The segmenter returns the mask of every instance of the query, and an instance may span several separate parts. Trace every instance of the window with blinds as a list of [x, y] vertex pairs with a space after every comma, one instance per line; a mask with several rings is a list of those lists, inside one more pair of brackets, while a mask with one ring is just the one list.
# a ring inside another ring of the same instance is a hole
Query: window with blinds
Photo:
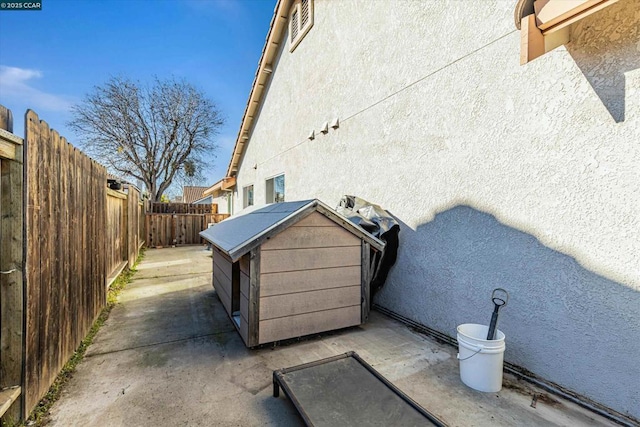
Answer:
[[290, 11], [289, 28], [289, 33], [290, 51], [293, 51], [313, 25], [313, 0], [296, 0], [293, 5]]

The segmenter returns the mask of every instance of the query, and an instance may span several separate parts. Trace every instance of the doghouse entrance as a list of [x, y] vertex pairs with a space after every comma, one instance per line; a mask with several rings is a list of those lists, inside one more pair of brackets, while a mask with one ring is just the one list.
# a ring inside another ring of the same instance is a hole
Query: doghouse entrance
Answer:
[[232, 293], [231, 297], [232, 313], [232, 317], [237, 326], [240, 327], [241, 318], [240, 305], [240, 266], [238, 262], [232, 264]]

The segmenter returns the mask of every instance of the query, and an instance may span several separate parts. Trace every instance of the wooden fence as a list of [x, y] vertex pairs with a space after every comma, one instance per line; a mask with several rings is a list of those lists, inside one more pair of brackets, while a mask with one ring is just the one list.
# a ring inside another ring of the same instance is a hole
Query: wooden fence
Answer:
[[200, 244], [204, 242], [198, 234], [207, 228], [210, 223], [216, 223], [221, 221], [229, 216], [228, 214], [152, 214], [146, 213], [147, 246], [158, 248], [181, 245]]
[[117, 272], [122, 270], [127, 263], [126, 259], [128, 258], [126, 254], [127, 250], [126, 233], [127, 227], [125, 213], [128, 205], [127, 200], [127, 196], [124, 192], [114, 191], [107, 188], [107, 220], [106, 229], [108, 230], [106, 252], [105, 251], [107, 269], [109, 278], [117, 276]]
[[202, 204], [180, 203], [174, 203], [154, 202], [150, 204], [149, 213], [161, 213], [184, 214], [216, 214], [218, 211], [218, 204]]
[[104, 256], [106, 220], [106, 169], [79, 151], [54, 131], [31, 110], [26, 114], [26, 194], [27, 204], [26, 227], [26, 270], [27, 292], [25, 371], [25, 405], [27, 414], [46, 392], [62, 367], [73, 354], [106, 303], [106, 260]]
[[106, 303], [107, 277], [125, 265], [133, 265], [144, 236], [144, 208], [140, 203], [138, 190], [130, 186], [126, 194], [107, 194], [107, 176], [105, 168], [77, 150], [32, 111], [26, 113], [24, 142], [11, 133], [10, 112], [0, 105], [0, 126], [9, 131], [0, 131], [1, 186], [0, 271], [7, 274], [0, 274], [0, 327], [2, 334], [0, 350], [0, 414], [16, 419], [24, 419], [46, 393], [59, 372], [78, 347]]
[[131, 185], [124, 191], [118, 191], [107, 189], [107, 226], [105, 231], [107, 238], [105, 255], [107, 259], [107, 269], [108, 285], [116, 278], [125, 267], [131, 268], [135, 263], [140, 248], [144, 241], [144, 209], [143, 204], [140, 200], [140, 191]]
[[180, 245], [198, 244], [205, 243], [198, 234], [212, 223], [217, 223], [227, 218], [229, 214], [217, 214], [217, 204], [163, 203], [151, 203], [147, 214], [145, 227], [147, 234], [146, 240], [147, 246], [157, 248]]

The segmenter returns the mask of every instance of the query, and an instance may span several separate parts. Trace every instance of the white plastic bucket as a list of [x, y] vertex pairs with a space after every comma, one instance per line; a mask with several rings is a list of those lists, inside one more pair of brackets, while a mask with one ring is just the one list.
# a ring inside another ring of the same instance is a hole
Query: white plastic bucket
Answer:
[[460, 376], [463, 383], [476, 390], [486, 392], [496, 392], [502, 390], [503, 362], [505, 347], [505, 334], [497, 329], [494, 340], [486, 340], [489, 326], [476, 324], [464, 324], [457, 327], [457, 339], [459, 347], [458, 359], [460, 360]]

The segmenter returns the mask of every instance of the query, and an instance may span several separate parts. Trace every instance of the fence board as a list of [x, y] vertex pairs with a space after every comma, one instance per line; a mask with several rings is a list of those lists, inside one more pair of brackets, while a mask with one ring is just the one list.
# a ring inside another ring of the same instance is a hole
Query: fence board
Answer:
[[[27, 304], [26, 317], [26, 345], [25, 358], [26, 370], [24, 390], [25, 401], [32, 402], [37, 401], [39, 386], [39, 366], [31, 360], [39, 353], [40, 327], [36, 317], [41, 305], [39, 296], [41, 276], [40, 269], [39, 219], [40, 215], [40, 185], [38, 164], [40, 155], [39, 150], [40, 131], [39, 118], [33, 111], [28, 111], [25, 119], [26, 133], [25, 149], [27, 171], [31, 173], [26, 174], [27, 198], [26, 233], [26, 277], [28, 284], [26, 299]], [[27, 412], [32, 408], [27, 405]]]
[[[81, 186], [79, 169], [81, 168], [81, 154], [78, 150], [74, 148], [73, 153], [72, 178], [74, 193], [74, 200], [76, 208], [71, 211], [72, 218], [73, 230], [71, 230], [72, 242], [69, 248], [70, 253], [73, 260], [72, 271], [75, 281], [81, 283], [82, 276], [81, 252], [77, 246], [82, 244], [82, 236], [81, 203], [82, 199], [81, 194]], [[77, 315], [72, 317], [72, 332], [71, 339], [74, 349], [80, 343], [76, 340], [81, 334], [81, 325]], [[82, 296], [81, 287], [75, 286], [70, 286], [70, 300], [77, 304], [81, 300]]]
[[136, 260], [139, 247], [139, 235], [138, 230], [140, 226], [140, 217], [138, 212], [140, 195], [139, 191], [134, 186], [129, 186], [127, 204], [127, 225], [128, 249], [127, 253], [128, 267], [132, 268]]
[[[61, 254], [69, 254], [73, 244], [70, 233], [73, 225], [70, 221], [70, 210], [73, 205], [72, 196], [71, 170], [72, 152], [73, 147], [63, 138], [61, 153], [61, 196], [59, 201], [61, 208], [62, 234], [58, 236], [61, 244], [60, 251]], [[71, 265], [72, 261], [69, 256], [67, 262], [60, 262], [61, 269], [60, 286], [63, 292], [61, 309], [67, 312], [71, 311], [72, 303], [70, 296], [71, 283], [74, 278], [71, 274]], [[66, 339], [61, 349], [61, 354], [69, 354], [73, 352], [73, 343], [70, 339]], [[68, 321], [64, 322], [63, 332], [65, 337], [72, 337], [72, 322]]]
[[51, 130], [50, 135], [50, 149], [49, 153], [50, 175], [51, 180], [49, 184], [53, 191], [49, 191], [49, 210], [50, 214], [49, 221], [50, 232], [49, 245], [49, 262], [50, 280], [48, 284], [48, 291], [50, 300], [47, 305], [52, 318], [43, 321], [49, 323], [51, 332], [45, 350], [48, 354], [48, 363], [49, 369], [55, 370], [56, 375], [58, 371], [56, 368], [59, 364], [62, 340], [56, 338], [60, 335], [60, 300], [61, 294], [59, 284], [60, 277], [58, 267], [61, 262], [59, 248], [58, 244], [60, 235], [65, 232], [61, 227], [59, 212], [60, 172], [60, 136], [55, 130]]
[[146, 231], [145, 208], [145, 203], [141, 201], [138, 204], [137, 210], [138, 214], [138, 249], [145, 241]]

